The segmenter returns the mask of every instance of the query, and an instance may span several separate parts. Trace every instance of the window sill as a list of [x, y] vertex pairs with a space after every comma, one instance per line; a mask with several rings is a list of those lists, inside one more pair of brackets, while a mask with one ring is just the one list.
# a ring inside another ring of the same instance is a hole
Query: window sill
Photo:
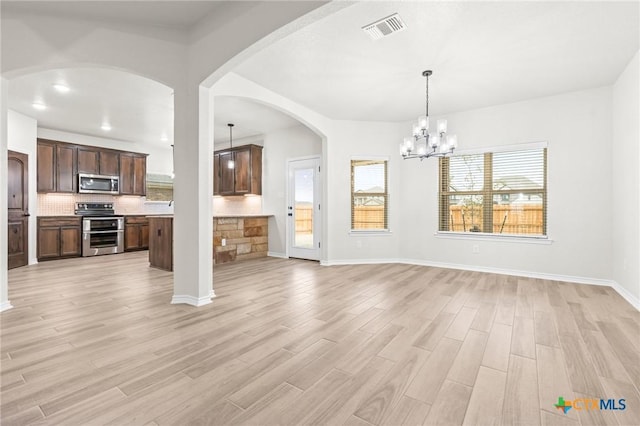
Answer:
[[454, 232], [438, 231], [434, 233], [435, 238], [468, 240], [487, 241], [496, 241], [512, 243], [538, 244], [549, 245], [555, 241], [547, 237], [533, 236], [523, 236], [501, 235], [482, 233], [466, 233]]
[[351, 230], [347, 233], [351, 236], [389, 236], [393, 233], [391, 231], [387, 229], [388, 230]]

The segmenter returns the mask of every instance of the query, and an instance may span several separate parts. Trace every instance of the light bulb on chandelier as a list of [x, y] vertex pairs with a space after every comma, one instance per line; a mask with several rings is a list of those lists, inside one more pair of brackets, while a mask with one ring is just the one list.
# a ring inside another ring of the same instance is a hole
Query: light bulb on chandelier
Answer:
[[457, 136], [447, 134], [447, 121], [444, 119], [439, 119], [436, 124], [436, 132], [429, 133], [429, 78], [432, 74], [432, 70], [427, 70], [422, 73], [426, 80], [426, 102], [425, 115], [420, 116], [417, 121], [412, 125], [412, 136], [405, 137], [403, 142], [399, 146], [403, 159], [418, 158], [422, 159], [432, 157], [444, 157], [452, 154], [457, 147]]

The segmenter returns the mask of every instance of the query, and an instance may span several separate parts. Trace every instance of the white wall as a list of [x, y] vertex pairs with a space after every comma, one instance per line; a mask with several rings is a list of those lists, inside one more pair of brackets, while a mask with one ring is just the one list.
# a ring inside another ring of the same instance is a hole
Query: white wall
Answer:
[[[402, 139], [405, 128], [401, 123], [368, 122], [348, 121], [335, 121], [331, 138], [327, 140], [326, 184], [330, 214], [327, 222], [329, 246], [326, 263], [382, 261], [397, 259], [401, 239], [402, 224], [406, 219], [406, 211], [402, 196], [401, 186], [405, 184], [401, 171], [404, 164], [399, 156], [398, 145]], [[364, 158], [379, 157], [388, 159], [389, 227], [391, 233], [379, 233], [368, 235], [361, 233], [350, 233], [351, 223], [351, 159]]]
[[[437, 161], [426, 160], [422, 163], [406, 164], [401, 175], [402, 185], [401, 201], [404, 218], [400, 254], [405, 259], [479, 268], [561, 275], [576, 280], [609, 282], [611, 275], [612, 249], [612, 221], [611, 170], [612, 146], [611, 87], [606, 87], [447, 115], [450, 133], [457, 133], [460, 150], [543, 141], [548, 142], [548, 237], [554, 242], [550, 245], [492, 241], [478, 241], [438, 238], [433, 235], [438, 226], [437, 203]], [[472, 253], [473, 244], [479, 245], [480, 253]]]
[[37, 151], [36, 143], [37, 133], [37, 120], [9, 109], [8, 114], [8, 149], [14, 151], [20, 152], [28, 155], [28, 199], [29, 211], [31, 215], [28, 222], [28, 239], [29, 249], [28, 258], [29, 264], [37, 263], [37, 220], [36, 216], [37, 208], [37, 159], [36, 155]]
[[287, 219], [286, 198], [288, 181], [287, 176], [287, 160], [296, 158], [315, 155], [321, 156], [322, 150], [322, 142], [319, 136], [305, 126], [302, 125], [265, 134], [263, 138], [263, 174], [262, 189], [263, 209], [264, 213], [275, 215], [269, 221], [269, 252], [278, 255], [284, 256], [286, 252], [286, 223]]
[[613, 87], [613, 175], [611, 185], [613, 197], [613, 256], [613, 280], [635, 299], [637, 306], [640, 306], [640, 229], [639, 225], [640, 211], [640, 124], [640, 86], [640, 52], [638, 52], [620, 75]]
[[7, 119], [8, 114], [7, 105], [8, 82], [3, 76], [0, 79], [0, 160], [0, 194], [0, 312], [11, 308], [12, 306], [8, 298], [8, 275], [7, 270], [8, 266], [7, 221], [7, 191], [8, 187], [4, 184], [7, 180], [7, 136], [8, 138], [7, 128], [8, 124]]

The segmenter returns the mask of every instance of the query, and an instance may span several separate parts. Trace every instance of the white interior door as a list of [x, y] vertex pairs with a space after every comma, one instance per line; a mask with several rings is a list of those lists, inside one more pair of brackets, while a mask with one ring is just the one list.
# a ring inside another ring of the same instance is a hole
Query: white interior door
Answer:
[[321, 232], [320, 207], [321, 192], [320, 175], [320, 157], [314, 157], [309, 159], [293, 160], [288, 161], [288, 190], [287, 221], [288, 256], [298, 258], [313, 260], [319, 260], [321, 244], [320, 238]]

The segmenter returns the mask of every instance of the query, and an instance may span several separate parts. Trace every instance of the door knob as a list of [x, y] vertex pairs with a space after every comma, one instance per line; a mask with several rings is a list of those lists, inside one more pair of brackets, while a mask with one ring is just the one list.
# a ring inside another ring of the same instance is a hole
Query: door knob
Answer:
[[24, 217], [30, 217], [30, 214], [28, 213], [23, 214]]

